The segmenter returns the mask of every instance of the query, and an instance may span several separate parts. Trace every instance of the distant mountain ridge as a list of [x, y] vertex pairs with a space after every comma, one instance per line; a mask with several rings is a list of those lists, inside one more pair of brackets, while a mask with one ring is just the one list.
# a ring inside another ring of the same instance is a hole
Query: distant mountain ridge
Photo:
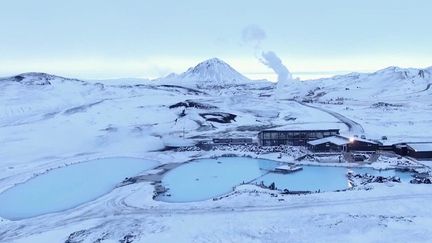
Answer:
[[[327, 78], [308, 80], [297, 82], [288, 88], [292, 91], [301, 94], [317, 87], [330, 91], [336, 95], [348, 96], [346, 90], [359, 90], [354, 95], [379, 95], [382, 93], [411, 93], [429, 90], [432, 85], [432, 67], [420, 69], [416, 68], [403, 68], [391, 66], [371, 73], [352, 73], [344, 75], [339, 75]], [[210, 88], [217, 87], [221, 89], [244, 84], [259, 84], [259, 82], [249, 79], [222, 60], [217, 58], [212, 58], [202, 62], [180, 74], [171, 74], [165, 77], [159, 78], [151, 81], [143, 79], [142, 82], [148, 85], [156, 84], [154, 85], [165, 84], [197, 88]], [[17, 83], [27, 85], [51, 85], [54, 83], [62, 83], [65, 81], [74, 81], [83, 84], [89, 84], [89, 82], [76, 79], [63, 77], [45, 73], [29, 72], [10, 77], [0, 78], [0, 82]], [[123, 79], [116, 79], [118, 84]], [[138, 78], [135, 83], [141, 82]], [[108, 81], [103, 84], [109, 84]]]
[[432, 67], [420, 69], [416, 68], [402, 68], [393, 66], [370, 73], [352, 73], [325, 78], [304, 81], [293, 86], [291, 95], [299, 97], [308, 97], [308, 99], [325, 101], [332, 99], [334, 100], [343, 98], [348, 99], [354, 98], [357, 99], [363, 99], [367, 97], [374, 98], [381, 98], [401, 96], [402, 97], [418, 95], [426, 95], [432, 91]]
[[40, 72], [26, 72], [28, 73], [23, 73], [10, 77], [8, 77], [0, 78], [0, 82], [14, 82], [26, 85], [41, 85], [39, 86], [47, 85], [51, 85], [53, 81], [71, 81], [78, 82], [82, 84], [87, 83], [87, 82], [78, 79], [70, 78], [63, 77], [51, 74]]

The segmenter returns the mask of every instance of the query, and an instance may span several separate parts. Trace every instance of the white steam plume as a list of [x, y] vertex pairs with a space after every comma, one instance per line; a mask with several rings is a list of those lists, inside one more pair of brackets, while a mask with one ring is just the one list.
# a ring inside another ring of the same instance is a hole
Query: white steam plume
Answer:
[[278, 76], [278, 83], [284, 83], [288, 81], [292, 80], [292, 75], [287, 68], [283, 64], [281, 60], [274, 52], [270, 51], [266, 52], [262, 52], [260, 61], [267, 66], [273, 70]]
[[292, 75], [289, 71], [283, 64], [280, 58], [272, 51], [261, 51], [261, 42], [266, 39], [267, 36], [265, 31], [257, 25], [250, 25], [245, 27], [242, 32], [242, 36], [243, 42], [254, 45], [255, 50], [255, 54], [260, 61], [260, 62], [264, 64], [273, 70], [278, 76], [278, 86], [282, 87], [287, 85], [287, 81], [292, 81]]

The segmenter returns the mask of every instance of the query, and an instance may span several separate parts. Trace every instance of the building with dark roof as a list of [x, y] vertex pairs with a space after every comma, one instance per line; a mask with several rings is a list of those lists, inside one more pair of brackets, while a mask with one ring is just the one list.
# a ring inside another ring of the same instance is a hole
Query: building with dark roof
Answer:
[[313, 140], [308, 142], [308, 147], [311, 151], [320, 152], [330, 152], [351, 151], [376, 151], [379, 149], [380, 143], [370, 140], [354, 137], [350, 138], [345, 136], [337, 135], [336, 136], [326, 137], [321, 139]]
[[357, 138], [358, 137], [355, 137], [351, 138], [347, 138], [349, 139], [349, 143], [346, 146], [346, 151], [377, 151], [382, 144], [379, 142], [367, 139]]
[[259, 132], [258, 137], [259, 144], [263, 146], [276, 146], [283, 145], [302, 146], [306, 146], [307, 142], [318, 139], [335, 135], [339, 135], [339, 129], [292, 129], [284, 127], [280, 128], [269, 129]]
[[308, 142], [308, 149], [315, 152], [338, 152], [342, 151], [346, 149], [346, 144], [349, 143], [349, 139], [339, 136], [330, 136], [332, 137], [327, 137], [311, 141]]
[[406, 151], [408, 156], [415, 158], [432, 158], [432, 142], [423, 142], [421, 143], [407, 143], [406, 146], [407, 150]]

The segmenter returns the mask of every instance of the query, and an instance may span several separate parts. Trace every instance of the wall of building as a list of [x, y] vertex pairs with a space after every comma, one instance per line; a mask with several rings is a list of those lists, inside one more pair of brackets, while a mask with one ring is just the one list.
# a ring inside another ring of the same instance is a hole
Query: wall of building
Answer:
[[354, 141], [348, 144], [347, 143], [347, 147], [348, 151], [377, 151], [379, 146], [378, 144], [371, 143], [360, 141]]
[[397, 154], [402, 156], [406, 156], [407, 154], [407, 146], [405, 145], [406, 146], [398, 145], [393, 145], [393, 151]]
[[418, 158], [432, 158], [432, 151], [417, 152], [409, 148], [407, 150], [407, 155], [411, 157]]
[[325, 143], [316, 145], [309, 145], [308, 147], [311, 151], [318, 152], [339, 152], [343, 151], [344, 146], [340, 146], [329, 142]]
[[306, 146], [308, 141], [310, 141], [326, 137], [337, 135], [339, 134], [339, 130], [317, 130], [315, 131], [261, 131], [258, 135], [259, 144], [263, 146], [272, 146], [285, 145], [302, 146]]
[[216, 138], [211, 141], [216, 144], [225, 144], [236, 145], [247, 144], [251, 144], [253, 143], [253, 139], [251, 138]]

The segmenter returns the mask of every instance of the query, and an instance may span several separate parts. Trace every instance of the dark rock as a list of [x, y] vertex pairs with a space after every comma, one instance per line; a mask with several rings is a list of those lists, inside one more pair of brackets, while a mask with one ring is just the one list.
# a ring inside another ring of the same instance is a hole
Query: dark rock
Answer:
[[168, 107], [171, 109], [181, 107], [189, 108], [206, 109], [214, 109], [218, 108], [218, 107], [211, 105], [197, 102], [189, 100], [185, 100], [184, 102], [179, 102]]
[[410, 183], [413, 184], [432, 184], [432, 182], [430, 178], [415, 178], [411, 180]]
[[268, 188], [271, 190], [276, 190], [276, 187], [274, 182], [272, 182]]
[[237, 115], [229, 113], [221, 112], [212, 112], [210, 113], [200, 113], [199, 115], [205, 119], [207, 121], [209, 121], [221, 123], [231, 123], [233, 120], [234, 122]]
[[136, 236], [131, 234], [128, 234], [124, 236], [123, 239], [119, 240], [120, 243], [132, 243]]

